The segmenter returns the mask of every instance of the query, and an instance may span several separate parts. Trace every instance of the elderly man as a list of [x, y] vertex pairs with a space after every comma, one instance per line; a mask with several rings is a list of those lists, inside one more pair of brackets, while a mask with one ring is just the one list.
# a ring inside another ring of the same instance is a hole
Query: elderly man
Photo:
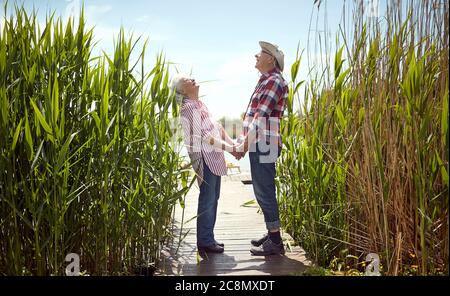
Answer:
[[263, 212], [266, 225], [268, 232], [262, 238], [251, 241], [252, 247], [250, 251], [254, 255], [259, 255], [263, 256], [277, 254], [284, 254], [284, 248], [280, 233], [279, 211], [276, 198], [275, 179], [275, 163], [281, 151], [281, 137], [279, 133], [279, 125], [284, 111], [288, 93], [288, 87], [281, 73], [284, 67], [284, 54], [276, 45], [260, 40], [261, 51], [256, 56], [256, 67], [261, 74], [260, 78], [251, 97], [244, 117], [243, 132], [238, 140], [241, 144], [237, 148], [241, 153], [241, 157], [249, 150], [250, 165], [253, 187], [256, 198]]

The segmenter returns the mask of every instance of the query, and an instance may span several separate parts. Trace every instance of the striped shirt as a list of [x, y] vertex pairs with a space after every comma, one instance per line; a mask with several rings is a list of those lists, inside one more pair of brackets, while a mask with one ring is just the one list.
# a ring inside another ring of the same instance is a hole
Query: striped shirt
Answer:
[[227, 174], [227, 170], [223, 151], [214, 147], [203, 140], [207, 139], [210, 136], [221, 139], [220, 128], [217, 122], [212, 121], [212, 117], [204, 103], [197, 99], [184, 98], [182, 102], [181, 113], [181, 117], [184, 135], [184, 142], [186, 147], [194, 169], [198, 176], [198, 183], [200, 187], [203, 180], [203, 160], [212, 173], [218, 176], [222, 176]]
[[265, 137], [266, 142], [269, 144], [272, 136], [272, 141], [277, 141], [279, 146], [282, 146], [281, 137], [279, 133], [280, 123], [286, 105], [289, 89], [284, 79], [279, 71], [275, 69], [267, 73], [263, 73], [260, 78], [251, 99], [250, 105], [245, 115], [243, 123], [243, 131], [241, 138], [245, 137], [251, 130], [256, 130], [256, 142], [258, 142]]

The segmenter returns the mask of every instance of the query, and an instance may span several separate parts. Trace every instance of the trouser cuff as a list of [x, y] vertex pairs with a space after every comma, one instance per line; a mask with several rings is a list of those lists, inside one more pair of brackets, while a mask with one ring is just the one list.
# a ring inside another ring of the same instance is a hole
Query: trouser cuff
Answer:
[[281, 225], [280, 226], [280, 221], [278, 220], [279, 221], [267, 222], [266, 221], [266, 226], [267, 230], [269, 230], [280, 229]]

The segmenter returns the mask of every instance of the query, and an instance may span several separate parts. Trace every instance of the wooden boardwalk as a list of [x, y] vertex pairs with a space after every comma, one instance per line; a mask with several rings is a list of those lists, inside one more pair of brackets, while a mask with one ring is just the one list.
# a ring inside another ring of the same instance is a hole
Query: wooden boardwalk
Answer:
[[250, 179], [248, 174], [240, 174], [222, 177], [221, 194], [219, 201], [217, 218], [215, 230], [215, 238], [225, 244], [225, 252], [221, 254], [208, 254], [202, 257], [198, 254], [196, 246], [196, 219], [190, 219], [196, 216], [198, 195], [199, 191], [197, 185], [191, 190], [186, 197], [186, 205], [184, 215], [184, 221], [192, 220], [182, 226], [181, 233], [184, 238], [180, 245], [178, 238], [180, 234], [180, 222], [182, 218], [182, 212], [181, 207], [177, 207], [175, 214], [176, 223], [173, 230], [176, 238], [165, 246], [161, 258], [157, 274], [164, 275], [288, 275], [304, 271], [311, 263], [305, 256], [304, 250], [298, 246], [292, 246], [293, 242], [287, 234], [283, 234], [283, 239], [285, 243], [286, 252], [285, 256], [253, 256], [250, 252], [250, 239], [261, 237], [266, 231], [263, 215], [259, 211], [256, 202], [246, 206], [242, 206], [247, 202], [254, 199], [252, 185], [245, 185], [240, 181]]

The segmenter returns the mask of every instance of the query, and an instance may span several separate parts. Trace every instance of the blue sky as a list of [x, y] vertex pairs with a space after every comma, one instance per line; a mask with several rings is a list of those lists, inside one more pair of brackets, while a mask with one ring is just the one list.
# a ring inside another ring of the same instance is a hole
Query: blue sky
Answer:
[[[285, 54], [285, 79], [290, 80], [290, 67], [294, 60], [298, 43], [306, 53], [310, 20], [313, 16], [313, 29], [324, 31], [324, 18], [327, 22], [329, 36], [334, 40], [343, 7], [344, 1], [322, 1], [319, 23], [316, 25], [317, 8], [313, 6], [313, 0], [287, 1], [246, 0], [208, 1], [204, 0], [182, 1], [171, 0], [151, 1], [138, 0], [128, 1], [85, 0], [86, 21], [90, 27], [95, 25], [94, 34], [96, 39], [100, 40], [98, 49], [102, 48], [107, 52], [112, 52], [113, 38], [122, 26], [129, 32], [149, 38], [149, 44], [146, 55], [147, 70], [151, 67], [158, 52], [163, 51], [168, 59], [174, 63], [181, 74], [191, 74], [198, 81], [211, 81], [200, 85], [200, 94], [215, 118], [219, 118], [223, 116], [238, 117], [244, 112], [249, 98], [258, 79], [258, 71], [254, 68], [255, 60], [254, 56], [259, 50], [258, 40], [263, 40], [278, 44]], [[76, 0], [29, 0], [23, 2], [30, 12], [33, 6], [39, 11], [39, 19], [43, 22], [48, 11], [54, 11], [65, 20], [70, 15], [77, 15], [82, 1]], [[307, 62], [305, 53], [299, 75], [300, 80], [307, 79]], [[314, 57], [314, 42], [318, 35], [314, 30], [311, 34], [311, 43], [310, 54]], [[14, 2], [9, 0], [10, 8]], [[348, 6], [353, 1], [346, 1]]]

